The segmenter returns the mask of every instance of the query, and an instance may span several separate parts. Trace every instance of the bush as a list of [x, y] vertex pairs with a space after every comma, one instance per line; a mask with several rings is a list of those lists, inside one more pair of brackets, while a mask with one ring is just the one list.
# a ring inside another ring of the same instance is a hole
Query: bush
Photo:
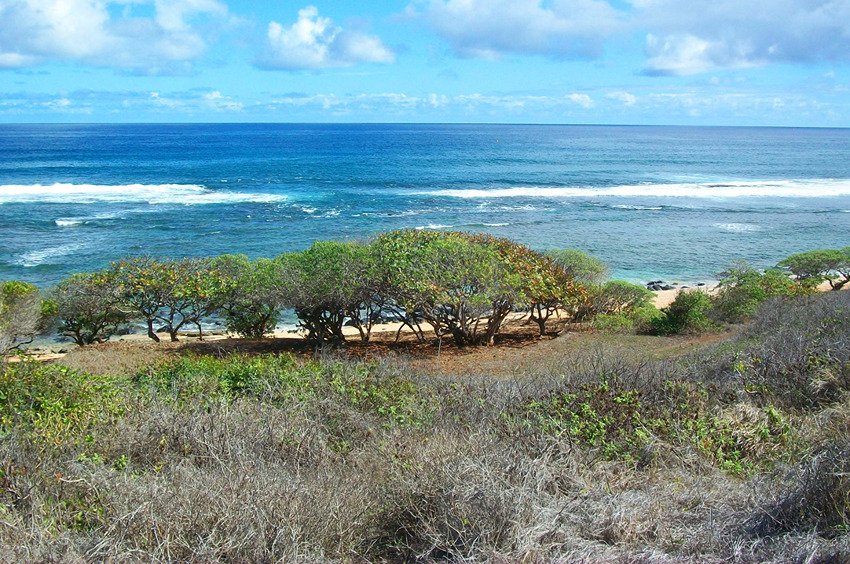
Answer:
[[76, 344], [82, 346], [108, 339], [117, 329], [118, 325], [126, 321], [128, 316], [122, 305], [121, 289], [111, 272], [85, 273], [75, 274], [64, 280], [51, 290], [50, 296], [56, 308], [60, 333], [73, 339]]
[[124, 412], [126, 395], [119, 381], [115, 378], [81, 373], [62, 366], [28, 362], [0, 366], [0, 431], [4, 437], [13, 432], [23, 432], [35, 444], [58, 446], [66, 444], [78, 444], [86, 439], [97, 427], [116, 420]]
[[735, 323], [746, 321], [754, 315], [762, 302], [774, 297], [787, 297], [804, 294], [806, 290], [782, 272], [772, 268], [762, 273], [744, 263], [739, 263], [722, 275], [718, 294], [714, 298], [715, 315], [719, 320]]
[[281, 312], [290, 302], [294, 282], [284, 270], [280, 262], [262, 258], [251, 262], [246, 255], [224, 255], [213, 259], [211, 267], [217, 273], [220, 281], [214, 299], [219, 311], [223, 316], [228, 330], [248, 338], [258, 339], [273, 331], [279, 321]]
[[674, 301], [667, 307], [661, 310], [663, 316], [656, 318], [652, 323], [652, 329], [654, 333], [663, 335], [686, 334], [697, 334], [717, 329], [716, 323], [711, 320], [710, 315], [713, 306], [711, 298], [706, 293], [696, 290], [690, 291], [680, 291]]
[[634, 311], [651, 306], [654, 294], [643, 286], [619, 280], [613, 280], [600, 285], [590, 285], [587, 290], [586, 298], [575, 316], [580, 320], [590, 319], [598, 315], [624, 314], [628, 316]]
[[42, 317], [42, 303], [39, 297], [39, 291], [37, 287], [29, 283], [17, 281], [0, 282], [0, 355], [4, 355], [32, 341], [39, 331]]

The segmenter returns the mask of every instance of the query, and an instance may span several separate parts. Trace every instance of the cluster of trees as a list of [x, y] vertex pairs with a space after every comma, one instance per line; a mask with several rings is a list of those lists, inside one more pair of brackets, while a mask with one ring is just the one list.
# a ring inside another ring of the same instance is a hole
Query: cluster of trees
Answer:
[[704, 331], [721, 322], [741, 322], [752, 316], [760, 303], [771, 297], [800, 295], [827, 280], [836, 291], [850, 281], [850, 249], [812, 251], [789, 256], [772, 269], [763, 272], [739, 263], [722, 275], [719, 292], [711, 297], [702, 292], [682, 292], [672, 305], [660, 311], [652, 303], [653, 293], [639, 285], [607, 279], [608, 267], [583, 251], [568, 249], [542, 254], [508, 240], [485, 235], [403, 230], [383, 234], [368, 243], [319, 241], [304, 251], [253, 260], [241, 254], [202, 259], [157, 260], [145, 257], [122, 260], [99, 272], [73, 274], [43, 295], [33, 285], [15, 281], [0, 283], [0, 354], [32, 341], [39, 332], [54, 328], [80, 345], [103, 341], [129, 322], [143, 322], [151, 339], [158, 342], [163, 331], [175, 342], [180, 331], [194, 326], [202, 337], [202, 323], [213, 317], [221, 319], [229, 331], [250, 338], [261, 338], [274, 330], [284, 310], [293, 310], [309, 339], [316, 342], [343, 342], [345, 325], [356, 328], [360, 339], [367, 342], [376, 323], [398, 321], [424, 341], [426, 326], [462, 345], [492, 344], [509, 313], [523, 310], [543, 335], [552, 316], [564, 315], [575, 321], [592, 321], [598, 328], [660, 334]]
[[[697, 290], [680, 292], [671, 305], [658, 311], [651, 303], [651, 293], [640, 286], [618, 281], [602, 283], [594, 282], [589, 287], [589, 299], [577, 315], [593, 320], [594, 325], [600, 328], [617, 331], [668, 335], [684, 333], [698, 333], [718, 328], [724, 323], [742, 323], [753, 317], [762, 303], [773, 298], [787, 298], [809, 294], [826, 282], [832, 290], [839, 290], [850, 281], [850, 247], [842, 249], [823, 249], [794, 254], [782, 260], [774, 267], [761, 271], [743, 262], [735, 263], [725, 272], [721, 273], [717, 292], [711, 295]], [[591, 267], [584, 261], [586, 272], [600, 272], [597, 265]]]
[[[119, 261], [99, 272], [74, 274], [51, 289], [43, 301], [34, 286], [16, 282], [5, 283], [19, 294], [0, 310], [5, 323], [20, 328], [11, 342], [20, 343], [22, 335], [32, 336], [48, 318], [59, 331], [81, 345], [103, 341], [128, 322], [143, 322], [151, 339], [158, 342], [163, 331], [175, 342], [180, 331], [191, 326], [202, 332], [202, 322], [214, 316], [223, 320], [228, 330], [247, 337], [260, 338], [274, 330], [283, 311], [293, 309], [309, 339], [320, 343], [345, 341], [344, 325], [355, 326], [362, 341], [368, 341], [374, 324], [395, 319], [413, 330], [423, 340], [425, 323], [439, 335], [448, 335], [459, 345], [492, 344], [506, 317], [513, 311], [528, 311], [543, 333], [548, 319], [558, 310], [574, 311], [584, 299], [584, 289], [557, 261], [513, 242], [485, 235], [405, 230], [382, 234], [370, 242], [317, 242], [302, 252], [286, 253], [273, 259], [252, 260], [240, 254], [206, 259], [157, 260], [143, 257]], [[33, 317], [33, 322], [22, 323], [6, 311]], [[41, 307], [44, 314], [30, 315]]]

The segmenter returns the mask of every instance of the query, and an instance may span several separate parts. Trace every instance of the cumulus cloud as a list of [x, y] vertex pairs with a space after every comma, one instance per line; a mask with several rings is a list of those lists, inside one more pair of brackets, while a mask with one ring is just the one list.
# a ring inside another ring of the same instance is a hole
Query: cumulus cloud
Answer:
[[608, 41], [625, 38], [634, 33], [644, 34], [647, 60], [644, 71], [651, 75], [691, 75], [716, 70], [752, 67], [777, 62], [850, 61], [850, 2], [845, 0], [627, 0], [415, 0], [407, 9], [407, 16], [422, 22], [447, 41], [458, 56], [496, 59], [507, 54], [539, 54], [556, 58], [573, 57], [595, 58], [602, 54], [602, 48]]
[[[199, 17], [225, 18], [228, 13], [226, 6], [217, 0], [13, 0], [0, 2], [0, 68], [17, 68], [54, 60], [74, 61], [99, 66], [122, 68], [146, 72], [167, 72], [171, 65], [188, 62], [200, 56], [207, 48], [207, 41], [191, 23]], [[137, 16], [133, 11], [135, 7], [153, 8], [153, 16]]]
[[425, 21], [434, 31], [448, 40], [457, 54], [464, 57], [497, 58], [506, 53], [539, 54], [562, 58], [567, 57], [591, 58], [599, 55], [604, 39], [623, 28], [622, 14], [604, 0], [554, 0], [550, 3], [539, 0], [429, 0], [420, 7], [410, 6], [408, 13]]
[[844, 0], [695, 0], [686, 4], [676, 0], [631, 0], [648, 32], [646, 39], [646, 53], [648, 57], [645, 70], [648, 74], [689, 75], [720, 69], [730, 69], [764, 65], [769, 63], [850, 60], [850, 2]]
[[573, 93], [568, 96], [569, 100], [581, 106], [586, 109], [593, 107], [595, 103], [591, 97], [586, 94], [577, 93]]
[[297, 21], [288, 27], [274, 21], [269, 23], [267, 34], [267, 54], [257, 63], [261, 68], [291, 70], [352, 66], [359, 63], [392, 63], [396, 59], [393, 51], [386, 47], [378, 37], [355, 31], [345, 30], [334, 24], [330, 18], [320, 16], [318, 9], [312, 6], [307, 6], [299, 11]]
[[637, 101], [637, 97], [634, 95], [626, 91], [614, 91], [606, 94], [606, 98], [617, 101], [621, 102], [624, 106], [634, 106]]

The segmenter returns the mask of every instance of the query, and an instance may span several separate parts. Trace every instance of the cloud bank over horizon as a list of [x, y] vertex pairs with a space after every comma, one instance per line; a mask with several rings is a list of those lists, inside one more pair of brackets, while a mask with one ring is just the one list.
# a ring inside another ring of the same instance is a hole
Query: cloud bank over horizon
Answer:
[[668, 119], [723, 123], [822, 123], [850, 125], [850, 0], [415, 0], [343, 2], [319, 0], [282, 4], [229, 0], [0, 0], [0, 75], [5, 77], [0, 95], [0, 120], [34, 117], [136, 119], [130, 110], [144, 108], [148, 118], [198, 119], [242, 115], [276, 119], [282, 107], [322, 108], [328, 118], [373, 119], [382, 99], [387, 112], [412, 119], [499, 119], [494, 108], [533, 120], [664, 121]]

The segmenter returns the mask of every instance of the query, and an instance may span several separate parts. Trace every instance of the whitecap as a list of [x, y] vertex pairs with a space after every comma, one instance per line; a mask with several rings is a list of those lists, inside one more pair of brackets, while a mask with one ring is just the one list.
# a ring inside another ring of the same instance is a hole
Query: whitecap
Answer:
[[287, 196], [265, 193], [253, 193], [212, 190], [200, 185], [170, 184], [141, 184], [107, 185], [56, 183], [49, 185], [0, 185], [0, 203], [74, 203], [81, 204], [100, 203], [145, 202], [151, 204], [175, 204], [192, 205], [238, 203], [267, 203], [285, 200]]
[[71, 227], [79, 225], [85, 222], [81, 219], [72, 219], [57, 219], [53, 222], [59, 227]]
[[419, 226], [415, 227], [416, 230], [435, 230], [448, 228], [452, 228], [452, 225], [434, 224], [427, 224], [429, 225]]
[[755, 224], [745, 223], [716, 223], [712, 226], [723, 231], [738, 233], [744, 233], [757, 232], [762, 230], [761, 226]]
[[535, 186], [483, 189], [444, 189], [419, 192], [420, 195], [440, 196], [470, 199], [491, 198], [584, 198], [607, 197], [668, 197], [711, 198], [773, 197], [780, 198], [805, 198], [838, 197], [850, 195], [850, 179], [835, 180], [827, 179], [810, 180], [732, 181], [721, 183], [687, 183], [622, 185], [609, 187], [557, 187]]
[[19, 256], [15, 263], [26, 268], [38, 266], [47, 263], [53, 259], [71, 254], [83, 248], [85, 245], [81, 243], [71, 243], [67, 244], [30, 251]]
[[613, 205], [612, 208], [619, 209], [629, 210], [644, 211], [659, 211], [664, 209], [660, 206], [651, 206], [629, 205]]

